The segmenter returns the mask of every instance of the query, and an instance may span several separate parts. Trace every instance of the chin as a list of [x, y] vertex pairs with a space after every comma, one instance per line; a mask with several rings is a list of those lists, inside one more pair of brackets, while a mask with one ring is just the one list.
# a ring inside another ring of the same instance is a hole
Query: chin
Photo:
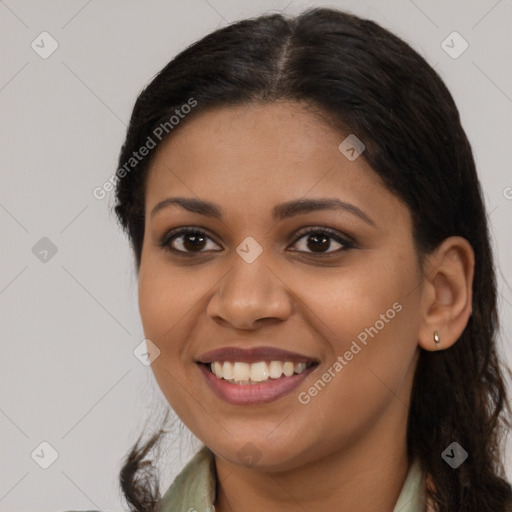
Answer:
[[273, 443], [264, 437], [260, 438], [253, 436], [248, 436], [244, 439], [240, 438], [234, 442], [232, 438], [228, 440], [226, 445], [220, 446], [208, 445], [215, 455], [220, 457], [235, 465], [249, 469], [259, 470], [267, 472], [278, 472], [291, 470], [307, 462], [307, 455], [297, 447], [296, 443]]

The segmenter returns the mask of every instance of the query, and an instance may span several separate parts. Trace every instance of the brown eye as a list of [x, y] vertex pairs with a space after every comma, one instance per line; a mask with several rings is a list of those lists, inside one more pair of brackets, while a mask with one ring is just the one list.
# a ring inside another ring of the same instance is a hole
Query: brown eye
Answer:
[[216, 245], [211, 238], [202, 231], [197, 229], [184, 228], [166, 234], [160, 243], [160, 246], [178, 253], [196, 253], [205, 252], [204, 249], [208, 249], [208, 241], [210, 241], [215, 245]]
[[[302, 234], [294, 243], [294, 245], [300, 245], [298, 252], [304, 252], [312, 254], [316, 253], [317, 255], [326, 254], [337, 253], [347, 249], [353, 247], [353, 243], [345, 239], [339, 235], [323, 228], [310, 230]], [[297, 243], [304, 239], [304, 243], [299, 244]]]

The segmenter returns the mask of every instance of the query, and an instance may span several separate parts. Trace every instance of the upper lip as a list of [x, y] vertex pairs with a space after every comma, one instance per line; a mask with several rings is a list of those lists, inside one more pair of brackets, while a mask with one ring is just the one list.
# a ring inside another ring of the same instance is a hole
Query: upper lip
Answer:
[[233, 347], [225, 347], [209, 351], [198, 357], [197, 362], [204, 363], [210, 363], [216, 361], [230, 361], [251, 363], [263, 361], [278, 361], [298, 363], [318, 362], [316, 359], [305, 355], [269, 346], [262, 346], [249, 348]]

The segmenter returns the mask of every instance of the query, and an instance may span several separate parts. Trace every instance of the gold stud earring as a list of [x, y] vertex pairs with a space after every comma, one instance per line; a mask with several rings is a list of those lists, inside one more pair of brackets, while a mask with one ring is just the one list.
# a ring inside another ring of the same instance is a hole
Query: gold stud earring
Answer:
[[436, 345], [436, 346], [440, 344], [441, 342], [438, 331], [434, 331], [433, 338]]

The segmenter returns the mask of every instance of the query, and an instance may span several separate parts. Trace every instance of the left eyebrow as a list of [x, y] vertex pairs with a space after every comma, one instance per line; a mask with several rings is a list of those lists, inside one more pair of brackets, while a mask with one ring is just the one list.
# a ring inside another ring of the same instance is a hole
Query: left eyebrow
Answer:
[[273, 209], [273, 217], [279, 221], [292, 216], [321, 210], [344, 210], [360, 218], [369, 224], [375, 226], [373, 220], [364, 212], [359, 208], [354, 205], [335, 198], [322, 198], [320, 199], [302, 199], [286, 202], [276, 206]]
[[[375, 224], [369, 216], [359, 208], [354, 205], [335, 198], [322, 198], [318, 199], [304, 199], [294, 200], [276, 205], [272, 210], [273, 219], [282, 220], [293, 216], [320, 210], [342, 210], [352, 214], [358, 217], [370, 225], [375, 226]], [[209, 201], [194, 198], [176, 197], [172, 197], [159, 202], [152, 210], [150, 217], [152, 217], [159, 211], [172, 205], [178, 206], [191, 212], [222, 220], [222, 210], [220, 206]]]

